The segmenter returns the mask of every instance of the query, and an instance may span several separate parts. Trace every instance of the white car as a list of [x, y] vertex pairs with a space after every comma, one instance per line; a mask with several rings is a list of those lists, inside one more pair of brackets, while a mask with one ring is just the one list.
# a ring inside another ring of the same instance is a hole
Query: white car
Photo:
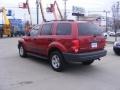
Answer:
[[110, 32], [112, 31], [108, 32], [109, 36], [115, 36], [115, 32]]
[[109, 35], [107, 32], [104, 32], [103, 35], [106, 39], [110, 36]]

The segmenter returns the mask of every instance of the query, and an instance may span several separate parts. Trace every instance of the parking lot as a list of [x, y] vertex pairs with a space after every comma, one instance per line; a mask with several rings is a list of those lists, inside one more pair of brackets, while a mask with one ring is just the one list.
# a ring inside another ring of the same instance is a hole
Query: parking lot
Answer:
[[100, 60], [102, 61], [95, 61], [92, 65], [88, 66], [86, 66], [79, 64], [69, 65], [64, 72], [56, 72], [52, 70], [47, 61], [37, 58], [29, 56], [28, 58], [23, 58], [19, 57], [17, 46], [17, 42], [19, 38], [2, 38], [4, 39], [0, 39], [0, 90], [120, 90], [120, 56], [116, 56], [112, 50], [112, 44], [107, 44], [106, 48], [108, 52], [106, 57], [104, 57]]

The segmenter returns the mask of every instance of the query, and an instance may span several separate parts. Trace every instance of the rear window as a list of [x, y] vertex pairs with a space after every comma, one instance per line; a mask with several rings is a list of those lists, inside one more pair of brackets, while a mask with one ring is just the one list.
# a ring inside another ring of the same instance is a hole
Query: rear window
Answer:
[[78, 29], [79, 35], [102, 35], [102, 30], [97, 26], [93, 24], [87, 23], [78, 23]]
[[71, 24], [69, 23], [59, 23], [57, 27], [56, 35], [70, 35], [71, 33]]

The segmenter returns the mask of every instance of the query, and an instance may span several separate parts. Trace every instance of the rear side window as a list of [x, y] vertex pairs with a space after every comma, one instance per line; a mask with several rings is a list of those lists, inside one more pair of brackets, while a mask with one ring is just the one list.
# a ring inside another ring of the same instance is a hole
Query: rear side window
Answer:
[[42, 28], [41, 35], [51, 35], [52, 33], [52, 24], [44, 24]]
[[69, 23], [58, 23], [56, 34], [57, 35], [70, 35], [71, 33], [71, 24]]
[[78, 23], [78, 29], [79, 35], [102, 35], [102, 30], [97, 26], [93, 24], [87, 23]]

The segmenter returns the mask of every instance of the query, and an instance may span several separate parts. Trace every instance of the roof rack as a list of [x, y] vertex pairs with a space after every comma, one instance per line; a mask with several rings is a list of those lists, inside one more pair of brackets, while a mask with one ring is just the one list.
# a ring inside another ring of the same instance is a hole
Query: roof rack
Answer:
[[73, 20], [69, 20], [71, 19], [67, 20], [55, 20], [45, 21], [47, 22], [58, 21], [75, 21]]

